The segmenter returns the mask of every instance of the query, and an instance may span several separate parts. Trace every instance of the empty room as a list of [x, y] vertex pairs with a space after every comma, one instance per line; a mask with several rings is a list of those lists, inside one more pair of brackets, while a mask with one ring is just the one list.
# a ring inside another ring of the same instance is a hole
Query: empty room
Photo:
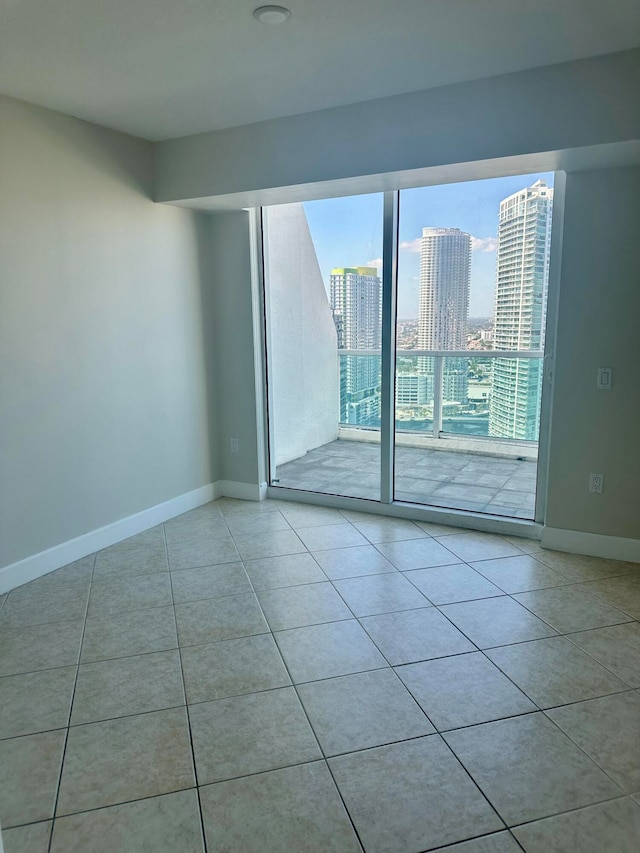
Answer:
[[242, 0], [134, 0], [128, 2], [4, 0], [0, 10], [0, 852], [25, 853], [635, 853], [640, 847], [640, 456], [638, 450], [640, 335], [640, 8], [636, 2], [465, 0], [297, 0], [273, 7]]

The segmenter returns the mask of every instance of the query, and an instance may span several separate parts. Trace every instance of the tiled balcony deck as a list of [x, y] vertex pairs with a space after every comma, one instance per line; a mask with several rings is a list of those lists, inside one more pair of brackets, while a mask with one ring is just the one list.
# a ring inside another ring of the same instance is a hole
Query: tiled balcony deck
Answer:
[[[396, 481], [395, 496], [397, 500], [530, 519], [534, 516], [536, 481], [536, 462], [511, 458], [493, 457], [470, 452], [404, 447], [396, 449]], [[378, 499], [380, 484], [380, 445], [366, 442], [337, 440], [309, 452], [305, 456], [277, 467], [277, 476], [280, 486], [345, 496]]]

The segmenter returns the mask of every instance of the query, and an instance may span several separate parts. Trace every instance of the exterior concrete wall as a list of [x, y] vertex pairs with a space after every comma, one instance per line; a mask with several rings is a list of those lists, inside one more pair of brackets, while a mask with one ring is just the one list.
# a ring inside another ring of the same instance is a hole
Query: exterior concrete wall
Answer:
[[267, 249], [266, 254], [271, 346], [269, 373], [272, 405], [270, 413], [276, 465], [285, 463], [304, 455], [307, 451], [334, 440], [338, 434], [339, 395], [337, 337], [330, 307], [302, 204], [290, 204], [267, 208], [266, 219]]

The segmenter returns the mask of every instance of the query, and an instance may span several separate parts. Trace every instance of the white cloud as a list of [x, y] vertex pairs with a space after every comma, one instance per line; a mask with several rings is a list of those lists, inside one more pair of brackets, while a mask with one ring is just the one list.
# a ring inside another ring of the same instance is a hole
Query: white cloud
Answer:
[[399, 247], [401, 250], [405, 250], [414, 253], [420, 253], [421, 249], [422, 237], [418, 237], [413, 240], [409, 241], [404, 241], [400, 242]]
[[472, 251], [487, 253], [495, 252], [497, 248], [497, 238], [489, 236], [484, 238], [476, 237], [472, 237]]
[[[492, 236], [484, 237], [478, 237], [472, 236], [471, 240], [472, 244], [472, 251], [476, 252], [489, 253], [495, 252], [497, 248], [497, 238]], [[414, 239], [400, 242], [399, 246], [400, 250], [415, 254], [421, 253], [422, 240], [421, 236]], [[382, 267], [382, 259], [378, 258], [367, 262], [367, 266], [374, 266], [380, 268]]]

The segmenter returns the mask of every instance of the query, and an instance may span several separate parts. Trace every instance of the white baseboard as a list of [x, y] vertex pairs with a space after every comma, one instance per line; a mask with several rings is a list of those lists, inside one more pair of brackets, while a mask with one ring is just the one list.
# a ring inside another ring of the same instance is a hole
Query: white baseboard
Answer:
[[263, 500], [267, 495], [267, 484], [251, 484], [220, 480], [207, 485], [92, 531], [4, 567], [0, 569], [0, 594], [8, 591], [66, 565], [209, 502], [223, 496], [256, 501]]
[[[268, 489], [267, 483], [253, 484], [232, 481], [220, 480], [207, 485], [112, 523], [14, 563], [0, 569], [0, 595], [52, 571], [223, 496], [244, 500], [261, 501], [267, 497]], [[542, 531], [541, 547], [566, 552], [640, 563], [640, 540], [546, 527]], [[407, 508], [395, 505], [391, 515], [418, 517], [415, 508]], [[460, 523], [460, 519], [439, 517], [423, 519], [452, 524]], [[293, 493], [291, 498], [304, 502], [308, 495]], [[491, 532], [509, 532], [532, 535], [529, 531], [495, 530]], [[379, 507], [363, 501], [363, 509], [375, 510]], [[284, 497], [285, 489], [274, 490], [273, 497]], [[346, 508], [352, 508], [355, 501], [346, 498]], [[485, 529], [474, 524], [474, 528]]]
[[253, 484], [234, 481], [220, 480], [216, 484], [219, 490], [218, 496], [224, 496], [243, 500], [260, 501], [267, 497], [267, 483]]
[[77, 537], [0, 569], [0, 593], [8, 591], [52, 571], [150, 528], [169, 519], [209, 502], [222, 494], [217, 483], [212, 483]]
[[546, 527], [542, 531], [541, 546], [545, 548], [572, 553], [640, 563], [640, 539], [634, 539]]

